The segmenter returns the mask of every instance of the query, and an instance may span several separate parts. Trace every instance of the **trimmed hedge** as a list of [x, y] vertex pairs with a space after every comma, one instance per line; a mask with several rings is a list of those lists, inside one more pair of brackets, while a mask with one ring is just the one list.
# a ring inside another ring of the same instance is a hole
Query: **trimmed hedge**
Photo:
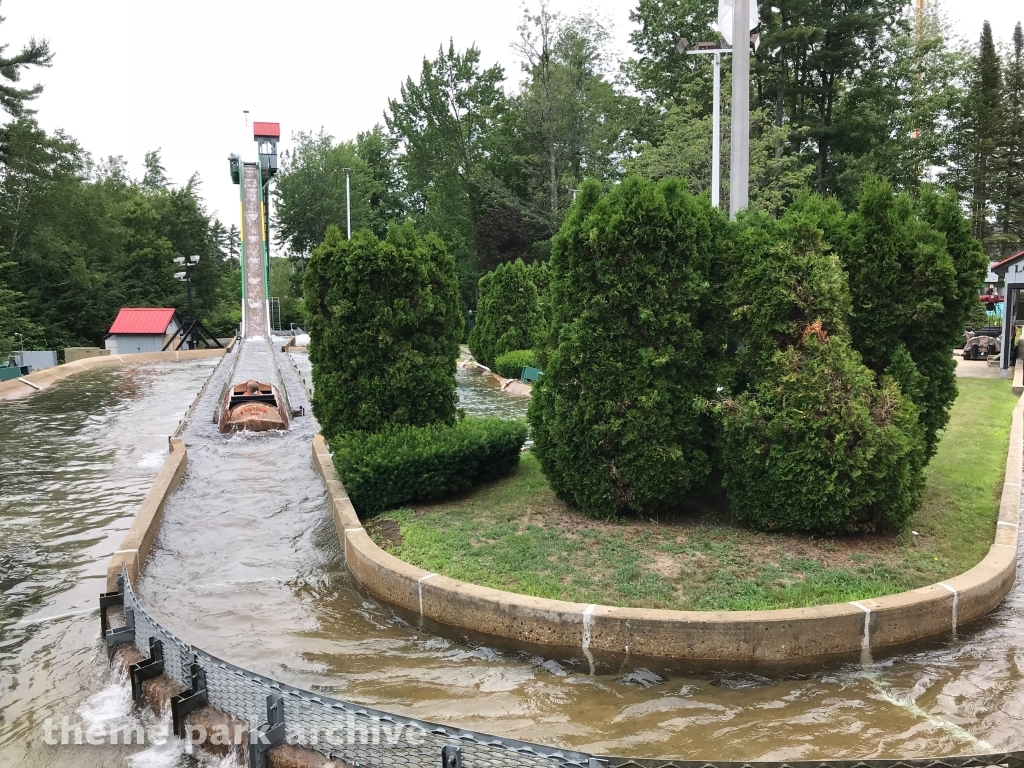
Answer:
[[544, 337], [544, 324], [538, 290], [532, 279], [536, 271], [518, 259], [514, 262], [499, 265], [494, 271], [483, 276], [480, 280], [476, 322], [469, 336], [469, 346], [475, 359], [487, 366], [493, 366], [498, 356], [507, 351], [537, 347]]
[[752, 527], [765, 531], [835, 534], [901, 528], [920, 503], [923, 486], [924, 441], [915, 406], [887, 376], [879, 385], [842, 335], [823, 341], [812, 332], [803, 347], [780, 351], [755, 390], [742, 394], [737, 400], [726, 403], [723, 409], [723, 476], [734, 518]]
[[361, 515], [372, 515], [403, 503], [436, 499], [469, 489], [477, 483], [497, 478], [509, 472], [518, 465], [521, 449], [527, 437], [526, 421], [488, 417], [463, 419], [454, 426], [438, 424], [423, 427], [391, 426], [377, 433], [351, 432], [340, 436], [331, 442], [334, 464], [354, 506]]
[[498, 375], [508, 379], [518, 379], [521, 375], [523, 368], [527, 366], [538, 368], [538, 359], [536, 353], [532, 350], [512, 350], [499, 355], [495, 360], [493, 369]]
[[704, 484], [711, 475], [714, 426], [701, 403], [715, 395], [725, 343], [722, 299], [716, 282], [726, 271], [713, 265], [725, 219], [705, 199], [691, 196], [677, 179], [656, 184], [629, 177], [605, 195], [599, 182], [585, 181], [554, 243], [551, 258], [552, 329], [542, 375], [534, 389], [529, 411], [535, 453], [552, 488], [559, 498], [589, 515], [606, 519], [628, 514], [649, 515], [678, 507], [688, 492]]
[[409, 220], [402, 225], [390, 227], [387, 239], [382, 241], [366, 230], [357, 231], [347, 241], [336, 226], [329, 227], [323, 243], [314, 250], [304, 275], [304, 298], [310, 333], [309, 353], [314, 384], [313, 409], [326, 439], [354, 430], [374, 432], [394, 424], [420, 426], [436, 423], [455, 424], [457, 418], [456, 367], [464, 321], [460, 311], [455, 261], [437, 235], [419, 236]]

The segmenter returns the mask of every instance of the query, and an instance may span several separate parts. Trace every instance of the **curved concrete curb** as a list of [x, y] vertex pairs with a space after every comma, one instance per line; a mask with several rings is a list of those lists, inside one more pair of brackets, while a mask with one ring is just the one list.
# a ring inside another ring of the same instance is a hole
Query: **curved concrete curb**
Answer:
[[125, 364], [159, 362], [171, 362], [223, 356], [228, 350], [222, 349], [204, 349], [175, 352], [137, 353], [86, 358], [78, 361], [30, 373], [25, 377], [0, 383], [0, 400], [10, 400], [24, 397], [78, 373], [98, 368]]
[[473, 585], [424, 571], [385, 552], [371, 540], [360, 521], [335, 470], [325, 440], [319, 434], [313, 440], [314, 465], [326, 485], [336, 529], [351, 573], [362, 585], [379, 598], [440, 623], [526, 643], [576, 647], [591, 661], [593, 651], [708, 660], [778, 661], [800, 657], [862, 652], [947, 633], [987, 615], [1005, 598], [1015, 580], [1024, 442], [1024, 397], [1013, 410], [1008, 456], [995, 539], [986, 557], [976, 567], [952, 579], [908, 592], [873, 599], [806, 608], [740, 612], [719, 611], [699, 612], [628, 608], [580, 604], [526, 596]]
[[143, 567], [151, 549], [161, 522], [166, 501], [180, 483], [187, 465], [187, 452], [184, 441], [173, 436], [169, 440], [170, 454], [154, 481], [119, 548], [112, 556], [107, 568], [107, 592], [117, 591], [117, 577], [121, 572], [122, 564], [126, 567], [130, 581], [134, 584]]
[[472, 360], [461, 362], [459, 367], [464, 368], [472, 368], [483, 371], [485, 375], [489, 376], [498, 381], [500, 390], [511, 394], [532, 397], [532, 387], [517, 380], [503, 378], [487, 367]]

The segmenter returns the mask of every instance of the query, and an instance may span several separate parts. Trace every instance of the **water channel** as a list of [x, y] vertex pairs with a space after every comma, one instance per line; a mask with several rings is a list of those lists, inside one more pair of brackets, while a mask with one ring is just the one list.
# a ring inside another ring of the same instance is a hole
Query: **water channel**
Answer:
[[[835, 661], [817, 666], [748, 670], [661, 665], [642, 659], [599, 659], [595, 675], [572, 648], [557, 653], [510, 649], [399, 615], [355, 585], [345, 568], [321, 484], [311, 465], [309, 443], [317, 428], [312, 416], [298, 417], [287, 434], [221, 436], [211, 419], [223, 383], [266, 365], [272, 356], [293, 408], [310, 409], [302, 379], [309, 379], [308, 360], [246, 343], [242, 355], [218, 368], [183, 435], [190, 453], [187, 477], [167, 507], [163, 527], [137, 591], [151, 612], [175, 633], [214, 655], [285, 682], [408, 715], [494, 733], [601, 753], [698, 758], [786, 760], [824, 758], [910, 757], [1018, 749], [1024, 746], [1024, 586], [1019, 584], [994, 614], [959, 635], [872, 660]], [[88, 609], [101, 589], [102, 568], [164, 454], [165, 439], [211, 368], [190, 364], [156, 369], [98, 372], [74, 379], [24, 401], [0, 405], [6, 435], [17, 431], [18, 441], [0, 444], [0, 519], [4, 593], [0, 650], [0, 765], [99, 765], [98, 757], [67, 761], [63, 749], [39, 747], [39, 720], [100, 706], [95, 701], [123, 696], [124, 687], [107, 680], [95, 612], [32, 625], [25, 620]], [[459, 372], [461, 406], [469, 413], [523, 414], [526, 401], [506, 395], [477, 373]], [[116, 764], [185, 758], [147, 750]]]

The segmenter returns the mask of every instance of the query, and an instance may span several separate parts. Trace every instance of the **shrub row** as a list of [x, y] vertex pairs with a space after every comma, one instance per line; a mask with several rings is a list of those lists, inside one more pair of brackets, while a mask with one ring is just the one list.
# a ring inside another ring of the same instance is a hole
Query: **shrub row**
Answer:
[[523, 368], [528, 366], [538, 368], [538, 359], [536, 353], [532, 350], [513, 350], [501, 354], [495, 359], [493, 369], [498, 375], [508, 379], [518, 379], [521, 375]]
[[765, 530], [833, 533], [902, 527], [921, 501], [924, 465], [931, 456], [956, 394], [955, 365], [949, 352], [977, 304], [985, 256], [955, 198], [923, 189], [915, 198], [877, 179], [865, 181], [857, 209], [847, 215], [835, 200], [808, 195], [797, 199], [779, 218], [749, 212], [730, 223], [672, 179], [657, 183], [628, 178], [605, 193], [595, 182], [585, 182], [553, 243], [550, 264], [551, 319], [542, 360], [545, 372], [535, 389], [529, 412], [537, 458], [557, 496], [592, 516], [649, 515], [676, 507], [720, 473], [736, 519]]
[[527, 426], [524, 421], [489, 418], [464, 418], [453, 426], [438, 424], [423, 427], [391, 426], [376, 433], [348, 432], [331, 441], [334, 464], [354, 506], [361, 515], [372, 515], [389, 508], [409, 502], [433, 500], [468, 489], [475, 484], [502, 476], [518, 466], [521, 449], [527, 437]]

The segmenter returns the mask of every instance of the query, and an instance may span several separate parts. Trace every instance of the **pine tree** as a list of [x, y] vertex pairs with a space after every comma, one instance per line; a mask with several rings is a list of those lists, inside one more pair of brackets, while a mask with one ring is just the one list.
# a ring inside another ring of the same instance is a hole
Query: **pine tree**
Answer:
[[992, 177], [996, 168], [995, 157], [1002, 133], [1002, 79], [1001, 64], [995, 45], [990, 24], [986, 21], [983, 26], [967, 99], [967, 109], [960, 170], [960, 187], [969, 197], [973, 235], [985, 244], [991, 232], [990, 220], [993, 189]]
[[1001, 102], [1004, 113], [1001, 138], [996, 156], [997, 176], [997, 214], [996, 233], [992, 238], [999, 247], [999, 255], [1004, 257], [1024, 249], [1024, 31], [1019, 21], [1014, 30], [1011, 49], [1007, 56]]
[[[9, 114], [16, 117], [26, 113], [33, 113], [24, 106], [29, 101], [36, 98], [42, 91], [43, 87], [40, 83], [30, 88], [19, 88], [14, 85], [20, 82], [22, 71], [32, 66], [43, 67], [51, 66], [53, 55], [50, 51], [48, 41], [31, 38], [19, 54], [9, 57], [4, 55], [9, 44], [0, 45], [0, 107]], [[0, 24], [6, 17], [0, 16]]]

